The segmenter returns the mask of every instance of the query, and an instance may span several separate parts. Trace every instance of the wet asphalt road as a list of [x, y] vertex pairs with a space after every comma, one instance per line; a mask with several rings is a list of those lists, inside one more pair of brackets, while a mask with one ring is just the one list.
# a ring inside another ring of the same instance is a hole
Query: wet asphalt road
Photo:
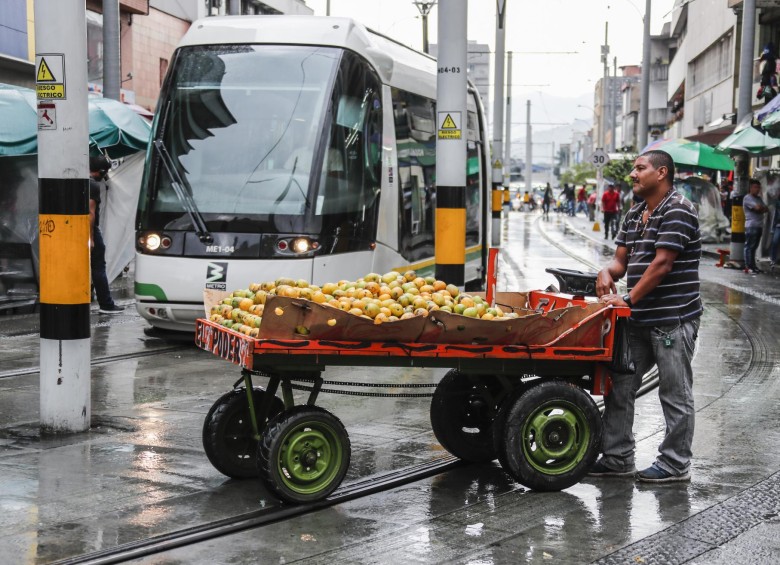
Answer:
[[[465, 466], [435, 477], [255, 530], [136, 560], [145, 563], [582, 563], [602, 559], [607, 563], [710, 563], [772, 563], [780, 524], [771, 511], [749, 514], [759, 504], [746, 496], [780, 470], [780, 370], [778, 366], [778, 281], [717, 269], [703, 260], [702, 289], [706, 306], [695, 365], [697, 420], [691, 483], [648, 487], [626, 479], [587, 480], [560, 493], [531, 493], [509, 479], [497, 464]], [[37, 431], [38, 375], [4, 376], [20, 367], [36, 368], [38, 339], [34, 321], [24, 317], [4, 324], [0, 369], [0, 551], [15, 563], [45, 563], [279, 503], [255, 481], [228, 481], [211, 467], [201, 448], [200, 431], [206, 410], [239, 377], [238, 368], [199, 350], [144, 336], [142, 320], [131, 312], [114, 318], [94, 317], [93, 358], [122, 353], [130, 357], [93, 366], [93, 431], [62, 438], [41, 438]], [[345, 483], [444, 456], [430, 430], [427, 399], [377, 399], [324, 395], [318, 403], [343, 419], [353, 444], [353, 461]], [[535, 216], [513, 213], [505, 224], [499, 284], [501, 290], [543, 288], [555, 281], [544, 267], [589, 269], [563, 251], [570, 251], [596, 266], [605, 263], [611, 251], [565, 228], [563, 217], [541, 225]], [[663, 432], [663, 421], [655, 392], [638, 400], [636, 430], [639, 466], [651, 463]], [[327, 370], [325, 378], [370, 382], [436, 383], [445, 370], [353, 369]]]

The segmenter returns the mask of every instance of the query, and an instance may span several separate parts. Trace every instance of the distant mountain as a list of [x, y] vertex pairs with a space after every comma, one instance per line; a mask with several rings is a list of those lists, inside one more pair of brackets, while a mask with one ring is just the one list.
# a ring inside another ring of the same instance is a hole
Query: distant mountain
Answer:
[[532, 141], [535, 145], [533, 151], [535, 166], [540, 165], [549, 167], [552, 151], [550, 142], [555, 142], [556, 156], [561, 144], [571, 144], [574, 132], [586, 132], [592, 128], [593, 112], [592, 114], [593, 96], [587, 94], [572, 98], [534, 92], [527, 92], [512, 96], [512, 128], [510, 133], [512, 144], [511, 156], [513, 161], [525, 161], [526, 121], [526, 101], [531, 100]]

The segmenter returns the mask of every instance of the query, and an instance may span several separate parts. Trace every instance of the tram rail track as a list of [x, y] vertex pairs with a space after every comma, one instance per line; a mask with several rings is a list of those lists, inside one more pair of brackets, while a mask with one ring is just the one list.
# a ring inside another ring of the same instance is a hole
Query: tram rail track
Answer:
[[[342, 486], [327, 498], [313, 503], [294, 505], [281, 504], [173, 531], [109, 548], [56, 561], [54, 565], [75, 565], [79, 564], [102, 565], [122, 562], [204, 542], [213, 539], [261, 527], [300, 516], [345, 502], [368, 496], [451, 471], [467, 463], [455, 457], [449, 456], [444, 458], [361, 480]], [[645, 395], [658, 386], [658, 371], [653, 369], [644, 376], [637, 396]], [[591, 268], [597, 268], [545, 236], [550, 243], [575, 259]], [[603, 399], [597, 399], [598, 410], [603, 410]]]
[[304, 515], [318, 510], [394, 488], [440, 474], [467, 464], [461, 460], [451, 456], [392, 472], [381, 476], [362, 480], [341, 487], [328, 498], [312, 503], [293, 505], [281, 505], [250, 512], [236, 516], [178, 530], [99, 551], [89, 553], [52, 562], [52, 565], [105, 565], [122, 562], [201, 542], [250, 529], [257, 528], [287, 519]]
[[[152, 350], [142, 351], [97, 357], [91, 360], [90, 366], [97, 366], [133, 359], [147, 357], [191, 349], [191, 345], [175, 345], [177, 346], [164, 347]], [[40, 372], [40, 366], [20, 368], [0, 372], [0, 380], [36, 374]]]
[[[108, 548], [51, 562], [51, 565], [109, 565], [160, 553], [166, 551], [199, 543], [248, 530], [255, 529], [285, 520], [302, 516], [319, 510], [364, 497], [383, 492], [441, 474], [470, 464], [453, 456], [448, 456], [432, 461], [386, 473], [377, 477], [369, 477], [340, 487], [328, 498], [312, 503], [293, 505], [281, 504], [177, 530]], [[657, 386], [657, 371], [652, 371], [646, 375], [637, 396], [645, 395]], [[597, 400], [598, 409], [603, 412], [603, 400]]]
[[[114, 547], [56, 561], [55, 564], [99, 564], [118, 563], [151, 555], [182, 547], [195, 545], [199, 543], [297, 517], [345, 502], [372, 495], [454, 470], [466, 463], [454, 457], [445, 457], [434, 461], [363, 479], [343, 486], [326, 499], [309, 504], [291, 506], [282, 504], [174, 531]], [[738, 324], [749, 339], [754, 350], [753, 358], [735, 384], [763, 363], [767, 345], [756, 338], [758, 334], [743, 324]], [[643, 396], [658, 386], [658, 375], [655, 369], [644, 376], [638, 395]], [[603, 411], [603, 400], [598, 400], [599, 409]], [[705, 407], [698, 407], [697, 412]]]

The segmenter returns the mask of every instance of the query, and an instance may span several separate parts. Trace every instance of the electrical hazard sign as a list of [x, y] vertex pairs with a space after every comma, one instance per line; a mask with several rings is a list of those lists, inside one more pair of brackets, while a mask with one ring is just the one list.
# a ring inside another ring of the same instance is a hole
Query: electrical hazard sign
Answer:
[[61, 99], [66, 99], [65, 67], [64, 62], [64, 54], [40, 54], [36, 56], [36, 91], [38, 100]]
[[462, 138], [461, 119], [461, 112], [438, 112], [438, 139], [446, 140], [447, 139], [453, 139], [458, 140]]
[[56, 105], [52, 102], [39, 102], [37, 106], [38, 120], [38, 130], [57, 130], [56, 111]]

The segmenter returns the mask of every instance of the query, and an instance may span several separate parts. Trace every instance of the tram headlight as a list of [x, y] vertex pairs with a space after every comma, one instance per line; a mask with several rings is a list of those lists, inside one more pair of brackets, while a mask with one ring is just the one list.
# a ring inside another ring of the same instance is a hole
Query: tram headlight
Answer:
[[303, 254], [315, 250], [319, 247], [319, 243], [303, 237], [295, 238], [291, 243], [291, 250], [297, 254]]
[[311, 248], [311, 244], [309, 240], [305, 238], [297, 238], [292, 241], [291, 247], [294, 252], [299, 254], [308, 252]]
[[147, 250], [152, 251], [156, 251], [160, 247], [161, 243], [161, 238], [159, 234], [153, 233], [146, 236], [143, 244]]

